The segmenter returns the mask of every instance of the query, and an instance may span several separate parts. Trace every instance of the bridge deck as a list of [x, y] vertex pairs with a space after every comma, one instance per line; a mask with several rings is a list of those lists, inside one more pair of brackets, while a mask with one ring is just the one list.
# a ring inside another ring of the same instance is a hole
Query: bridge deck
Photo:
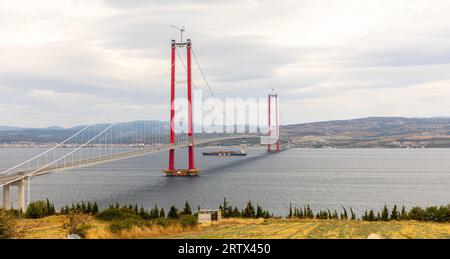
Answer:
[[[188, 143], [182, 143], [184, 144], [172, 145], [167, 145], [148, 148], [144, 148], [129, 152], [124, 152], [124, 153], [96, 158], [91, 158], [83, 160], [60, 164], [50, 165], [46, 167], [39, 170], [35, 169], [12, 172], [0, 175], [0, 186], [7, 185], [18, 181], [28, 177], [29, 173], [33, 173], [33, 177], [47, 174], [59, 171], [64, 171], [72, 169], [100, 164], [109, 162], [119, 160], [160, 152], [168, 150], [172, 148], [176, 149], [181, 148], [188, 146]], [[245, 138], [258, 137], [254, 135], [234, 135], [234, 136], [203, 139], [197, 139], [195, 143], [198, 144], [205, 144], [213, 142]]]

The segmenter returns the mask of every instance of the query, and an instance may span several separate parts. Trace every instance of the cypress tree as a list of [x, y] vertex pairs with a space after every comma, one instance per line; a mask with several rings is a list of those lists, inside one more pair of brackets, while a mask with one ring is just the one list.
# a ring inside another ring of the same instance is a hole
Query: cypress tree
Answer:
[[87, 213], [92, 213], [92, 206], [91, 202], [88, 202], [87, 205], [86, 209]]
[[314, 214], [312, 210], [308, 204], [306, 210], [307, 211], [306, 216], [306, 218], [310, 219], [314, 219]]
[[368, 221], [368, 212], [366, 209], [365, 212], [363, 216], [362, 217], [363, 222], [364, 221]]
[[357, 220], [356, 215], [351, 207], [350, 208], [351, 216], [351, 220], [355, 220], [353, 221]]
[[301, 219], [304, 219], [305, 216], [304, 215], [303, 210], [298, 209], [299, 215], [298, 217]]
[[46, 216], [49, 215], [53, 215], [51, 214], [52, 208], [51, 210], [51, 205], [48, 198], [46, 200], [46, 205], [45, 203], [46, 209], [44, 210], [46, 210], [44, 214], [46, 214]]
[[246, 218], [255, 218], [256, 214], [255, 210], [251, 202], [252, 201], [249, 201], [246, 208], [244, 210], [242, 214], [243, 217]]
[[335, 219], [339, 219], [338, 214], [338, 213], [335, 209], [334, 211], [333, 218]]
[[407, 220], [408, 218], [408, 213], [407, 213], [405, 208], [403, 205], [402, 208], [400, 218], [402, 220]]
[[155, 219], [159, 217], [160, 217], [160, 212], [156, 204], [155, 204], [154, 208], [150, 211], [150, 219]]
[[233, 216], [233, 217], [237, 218], [241, 217], [241, 213], [237, 207], [235, 206], [232, 214]]
[[343, 210], [343, 214], [341, 214], [341, 220], [348, 220], [348, 216], [347, 211], [344, 206], [343, 208], [342, 206]]
[[369, 213], [368, 217], [368, 221], [376, 221], [376, 218], [373, 210], [370, 210]]
[[84, 214], [85, 213], [87, 212], [86, 205], [84, 201], [82, 201], [81, 206], [81, 210]]
[[262, 208], [263, 207], [261, 207], [257, 204], [256, 214], [256, 218], [260, 218], [264, 217], [264, 212]]
[[390, 219], [393, 220], [398, 220], [400, 219], [400, 215], [397, 209], [397, 205], [394, 205], [393, 209], [391, 213]]
[[179, 215], [178, 214], [178, 210], [175, 206], [171, 206], [171, 207], [167, 215], [168, 218], [177, 219]]
[[99, 208], [97, 202], [94, 202], [93, 206], [92, 207], [92, 214], [95, 215], [99, 213]]
[[301, 215], [299, 214], [301, 214], [299, 209], [297, 208], [295, 208], [295, 212], [294, 217], [297, 218], [301, 218]]
[[139, 208], [139, 213], [138, 215], [143, 219], [148, 219], [148, 215], [143, 206], [141, 206], [140, 210]]
[[290, 203], [289, 208], [289, 210], [288, 219], [292, 219], [293, 218], [293, 214], [292, 203]]
[[192, 211], [190, 206], [187, 200], [184, 207], [184, 208], [182, 212], [183, 215], [192, 215]]
[[232, 213], [233, 209], [231, 205], [230, 205], [228, 201], [224, 196], [224, 200], [222, 205], [223, 215], [223, 216], [227, 218], [232, 216]]
[[389, 221], [389, 211], [387, 207], [387, 205], [385, 205], [382, 211], [381, 216], [381, 220], [384, 221]]

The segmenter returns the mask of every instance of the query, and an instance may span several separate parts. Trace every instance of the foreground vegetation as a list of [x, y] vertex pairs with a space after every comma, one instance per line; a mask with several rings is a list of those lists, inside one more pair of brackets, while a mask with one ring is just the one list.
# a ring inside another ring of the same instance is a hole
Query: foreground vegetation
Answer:
[[[203, 224], [190, 228], [184, 228], [179, 225], [161, 226], [156, 225], [140, 227], [136, 227], [118, 232], [112, 232], [109, 227], [109, 223], [90, 216], [88, 216], [88, 223], [90, 227], [86, 232], [85, 238], [89, 239], [142, 238], [215, 238], [262, 239], [269, 238], [282, 239], [286, 238], [297, 239], [317, 238], [322, 239], [357, 238], [364, 239], [374, 234], [380, 238], [433, 239], [450, 238], [450, 224], [446, 223], [419, 222], [413, 221], [384, 221], [370, 222], [366, 221], [314, 220], [306, 219], [298, 220], [276, 219], [245, 219], [233, 218], [210, 224]], [[20, 237], [29, 239], [54, 238], [62, 239], [67, 237], [67, 230], [61, 227], [61, 223], [66, 217], [59, 215], [36, 219], [17, 219], [17, 231], [22, 233]]]
[[190, 204], [186, 202], [184, 208], [180, 211], [173, 205], [166, 214], [163, 208], [159, 209], [156, 205], [153, 209], [147, 210], [137, 205], [112, 205], [101, 211], [96, 203], [83, 202], [66, 206], [57, 212], [53, 204], [47, 200], [32, 202], [25, 213], [15, 210], [0, 210], [0, 238], [66, 238], [68, 234], [75, 234], [83, 238], [168, 238], [172, 237], [181, 238], [365, 238], [370, 234], [376, 234], [382, 237], [391, 238], [450, 238], [450, 219], [450, 206], [438, 206], [423, 208], [415, 207], [408, 211], [403, 207], [399, 210], [396, 205], [390, 210], [386, 205], [382, 211], [376, 212], [372, 210], [363, 212], [362, 218], [358, 218], [352, 208], [343, 207], [340, 211], [322, 210], [314, 212], [309, 205], [302, 208], [290, 207], [286, 217], [277, 217], [257, 204], [255, 207], [250, 200], [244, 209], [238, 209], [225, 199], [219, 207], [223, 212], [224, 221], [197, 226], [197, 214], [192, 211]]
[[221, 222], [206, 226], [200, 226], [192, 230], [161, 236], [161, 238], [194, 239], [202, 238], [203, 239], [365, 239], [369, 238], [394, 239], [446, 239], [450, 238], [450, 224], [446, 223], [440, 223], [409, 221], [379, 221], [375, 222], [363, 221], [359, 221], [296, 219], [292, 220], [282, 219], [227, 219]]

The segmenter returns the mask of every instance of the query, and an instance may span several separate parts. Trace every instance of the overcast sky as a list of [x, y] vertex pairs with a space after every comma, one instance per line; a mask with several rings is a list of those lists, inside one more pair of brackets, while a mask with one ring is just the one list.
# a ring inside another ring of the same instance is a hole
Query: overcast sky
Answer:
[[[104, 0], [44, 0], [34, 1], [0, 0], [0, 125], [39, 127], [54, 125], [70, 126], [95, 122], [99, 114], [107, 113], [98, 121], [110, 121], [116, 119], [118, 112], [106, 112], [124, 99], [120, 109], [128, 111], [120, 120], [151, 119], [168, 120], [170, 39], [180, 37], [170, 24], [185, 25], [187, 37], [192, 38], [194, 50], [217, 97], [265, 97], [270, 88], [276, 88], [281, 98], [280, 108], [283, 124], [374, 116], [392, 116], [425, 117], [450, 115], [450, 0], [380, 0], [376, 1], [346, 0], [305, 0], [285, 1], [255, 0], [192, 1]], [[193, 79], [200, 89], [205, 87], [197, 68]]]

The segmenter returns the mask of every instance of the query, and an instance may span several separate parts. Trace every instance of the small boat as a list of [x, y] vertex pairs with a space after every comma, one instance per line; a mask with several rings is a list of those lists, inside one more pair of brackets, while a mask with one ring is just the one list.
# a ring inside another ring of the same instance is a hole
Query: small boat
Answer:
[[203, 156], [245, 156], [247, 155], [245, 150], [241, 150], [241, 151], [222, 151], [206, 152], [202, 152]]

